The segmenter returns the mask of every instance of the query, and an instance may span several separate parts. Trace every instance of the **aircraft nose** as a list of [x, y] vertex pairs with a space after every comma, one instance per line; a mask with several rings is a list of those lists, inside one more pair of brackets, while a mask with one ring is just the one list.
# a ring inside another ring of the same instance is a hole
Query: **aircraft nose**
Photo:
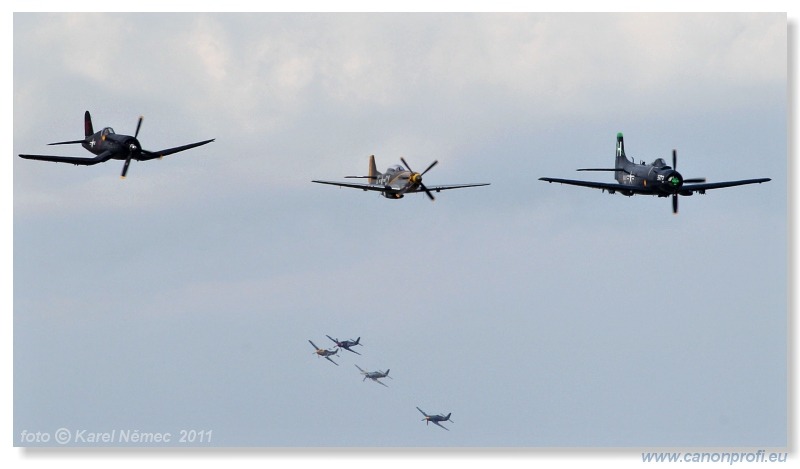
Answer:
[[141, 147], [137, 139], [133, 138], [128, 140], [128, 147], [130, 152], [134, 152], [139, 150], [142, 148]]
[[665, 180], [667, 186], [672, 192], [676, 192], [682, 187], [683, 183], [683, 178], [679, 172], [673, 170], [672, 172], [668, 174]]

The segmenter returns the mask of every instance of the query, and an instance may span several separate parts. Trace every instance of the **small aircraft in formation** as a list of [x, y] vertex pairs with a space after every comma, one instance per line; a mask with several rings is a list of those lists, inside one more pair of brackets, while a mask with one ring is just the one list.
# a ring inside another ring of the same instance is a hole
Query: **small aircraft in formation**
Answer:
[[[310, 339], [309, 342], [315, 349], [314, 353], [327, 359], [338, 366], [339, 365], [328, 357], [337, 353], [339, 348], [347, 348], [356, 345], [360, 345], [360, 337], [353, 341], [352, 340], [340, 341], [331, 337], [326, 335], [331, 340], [337, 344], [337, 350], [330, 350], [319, 348]], [[375, 371], [368, 371], [363, 369], [355, 363], [354, 365], [363, 376], [362, 381], [369, 379], [383, 386], [389, 388], [386, 384], [380, 380], [384, 378], [393, 379], [389, 375], [390, 369], [383, 371], [379, 370]], [[450, 419], [451, 414], [443, 415], [440, 414], [434, 415], [427, 414], [417, 406], [417, 410], [425, 416], [423, 420], [427, 423], [432, 423], [444, 429], [449, 431], [449, 429], [443, 426], [440, 422], [447, 421], [453, 422]]]
[[110, 127], [106, 127], [98, 132], [94, 132], [90, 114], [87, 109], [84, 118], [85, 139], [59, 142], [47, 144], [52, 145], [81, 144], [87, 150], [97, 156], [92, 158], [24, 154], [19, 154], [21, 158], [44, 161], [67, 163], [78, 165], [92, 165], [105, 162], [112, 159], [125, 161], [120, 178], [125, 179], [131, 160], [144, 161], [158, 158], [200, 146], [215, 141], [211, 139], [172, 148], [156, 151], [150, 151], [143, 149], [137, 138], [144, 118], [140, 116], [133, 136], [118, 134]]
[[339, 338], [335, 339], [328, 335], [325, 336], [327, 337], [335, 343], [338, 348], [341, 348], [357, 354], [362, 355], [360, 353], [353, 350], [350, 348], [356, 345], [361, 345], [359, 336], [355, 341], [351, 340], [346, 340], [340, 341], [337, 339]]
[[615, 168], [592, 168], [578, 169], [578, 171], [610, 171], [615, 173], [616, 184], [544, 177], [539, 179], [543, 181], [600, 189], [611, 194], [617, 192], [626, 196], [632, 196], [636, 194], [651, 195], [662, 197], [672, 197], [672, 205], [673, 213], [678, 213], [678, 195], [689, 196], [696, 192], [704, 195], [706, 190], [751, 184], [769, 182], [770, 178], [763, 178], [711, 183], [706, 183], [706, 178], [696, 178], [686, 179], [676, 170], [677, 162], [677, 150], [672, 151], [672, 166], [667, 165], [664, 159], [658, 158], [651, 164], [636, 164], [625, 155], [623, 135], [620, 131], [617, 135]]
[[375, 371], [366, 371], [362, 369], [357, 365], [355, 365], [359, 370], [364, 377], [361, 381], [365, 381], [368, 378], [375, 382], [384, 386], [389, 387], [384, 383], [378, 380], [382, 378], [386, 378], [393, 379], [389, 375], [389, 368], [385, 372], [379, 371], [381, 370]]
[[310, 340], [307, 341], [314, 347], [315, 351], [314, 353], [326, 359], [338, 367], [338, 363], [335, 362], [329, 357], [338, 354], [338, 349], [330, 350], [318, 347]]
[[344, 178], [358, 178], [367, 179], [368, 183], [354, 183], [318, 180], [313, 180], [314, 183], [326, 184], [359, 189], [366, 191], [375, 191], [380, 192], [382, 196], [391, 199], [402, 199], [405, 194], [423, 192], [428, 196], [431, 201], [435, 200], [432, 192], [438, 192], [445, 190], [489, 185], [489, 183], [465, 184], [426, 186], [422, 181], [422, 176], [439, 163], [435, 160], [422, 173], [413, 171], [408, 163], [401, 157], [404, 167], [398, 164], [388, 168], [385, 173], [378, 172], [373, 154], [369, 158], [368, 176], [348, 176]]
[[431, 415], [428, 414], [418, 407], [415, 408], [424, 415], [423, 421], [426, 421], [426, 425], [429, 423], [433, 423], [438, 426], [444, 429], [449, 431], [449, 429], [440, 424], [440, 422], [447, 421], [454, 422], [450, 419], [451, 413], [448, 413], [446, 416], [441, 414]]

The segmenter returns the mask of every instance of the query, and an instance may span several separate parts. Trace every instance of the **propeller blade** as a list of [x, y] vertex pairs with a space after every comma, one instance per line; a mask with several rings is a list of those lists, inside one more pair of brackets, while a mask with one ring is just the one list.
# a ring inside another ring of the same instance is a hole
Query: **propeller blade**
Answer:
[[435, 201], [435, 197], [434, 197], [429, 189], [422, 183], [420, 183], [420, 186], [424, 191], [431, 201]]
[[132, 157], [132, 153], [129, 153], [129, 154], [124, 164], [121, 176], [122, 179], [126, 178], [126, 176]]
[[672, 154], [673, 164], [672, 168], [675, 169], [677, 169], [677, 153], [676, 149], [673, 149]]
[[412, 172], [414, 172], [411, 168], [409, 164], [407, 163], [403, 157], [400, 158], [400, 159], [408, 170]]
[[431, 169], [438, 164], [438, 160], [436, 160], [426, 169], [420, 174], [423, 175], [429, 171]]
[[135, 133], [134, 138], [137, 138], [142, 124], [143, 118], [143, 116], [140, 116], [137, 124]]
[[678, 212], [678, 196], [677, 194], [673, 194], [672, 199], [672, 206], [673, 214], [677, 214]]

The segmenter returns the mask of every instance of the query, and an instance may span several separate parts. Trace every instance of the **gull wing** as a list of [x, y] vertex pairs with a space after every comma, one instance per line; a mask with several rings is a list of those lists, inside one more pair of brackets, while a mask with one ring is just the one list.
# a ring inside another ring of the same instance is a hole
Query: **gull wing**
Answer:
[[177, 147], [156, 151], [152, 151], [142, 150], [142, 156], [138, 159], [141, 161], [145, 161], [162, 157], [168, 155], [183, 151], [203, 145], [215, 141], [215, 139], [211, 139], [189, 144]]
[[106, 151], [93, 158], [60, 156], [40, 155], [20, 154], [19, 156], [24, 159], [28, 159], [53, 162], [66, 163], [78, 165], [92, 165], [108, 161], [115, 154], [109, 151]]
[[440, 424], [438, 421], [430, 421], [441, 428], [445, 429], [445, 430], [449, 431], [449, 429]]

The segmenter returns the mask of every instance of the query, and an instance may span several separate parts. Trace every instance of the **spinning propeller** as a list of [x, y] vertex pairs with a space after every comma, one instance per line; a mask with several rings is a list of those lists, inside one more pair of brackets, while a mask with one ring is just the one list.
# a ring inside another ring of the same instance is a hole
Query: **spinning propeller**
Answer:
[[137, 139], [143, 120], [143, 116], [140, 116], [137, 124], [135, 133], [133, 138], [128, 140], [126, 144], [128, 147], [128, 155], [125, 161], [121, 175], [121, 178], [125, 179], [131, 160], [135, 153], [141, 153], [141, 146]]
[[431, 192], [422, 182], [422, 176], [439, 163], [437, 159], [432, 163], [421, 173], [414, 172], [408, 163], [401, 157], [400, 159], [408, 170], [412, 172], [408, 179], [413, 184], [419, 184], [419, 185], [430, 199], [432, 201], [436, 200], [435, 199]]
[[677, 171], [677, 151], [673, 148], [672, 155], [672, 167], [674, 172], [668, 180], [668, 183], [676, 188], [676, 189], [672, 196], [672, 209], [674, 214], [678, 214], [678, 196], [680, 187], [685, 183], [702, 183], [706, 182], [706, 178], [701, 178], [683, 179], [681, 175]]

